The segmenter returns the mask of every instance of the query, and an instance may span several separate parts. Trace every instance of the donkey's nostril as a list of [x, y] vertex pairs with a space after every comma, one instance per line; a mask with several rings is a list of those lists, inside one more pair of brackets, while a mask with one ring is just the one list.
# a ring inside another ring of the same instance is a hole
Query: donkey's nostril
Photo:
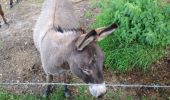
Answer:
[[104, 98], [102, 97], [106, 94], [102, 94], [97, 97], [99, 98]]
[[98, 98], [102, 98], [107, 92], [106, 90], [106, 92], [98, 96]]
[[99, 96], [97, 97], [100, 98], [101, 98], [105, 95], [101, 95]]

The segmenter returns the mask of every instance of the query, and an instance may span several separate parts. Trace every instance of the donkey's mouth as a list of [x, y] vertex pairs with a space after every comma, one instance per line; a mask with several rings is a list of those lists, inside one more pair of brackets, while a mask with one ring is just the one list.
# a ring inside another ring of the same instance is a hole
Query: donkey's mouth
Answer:
[[89, 90], [92, 95], [97, 98], [103, 96], [106, 92], [106, 88], [105, 83], [101, 83], [103, 84], [92, 84], [89, 86]]

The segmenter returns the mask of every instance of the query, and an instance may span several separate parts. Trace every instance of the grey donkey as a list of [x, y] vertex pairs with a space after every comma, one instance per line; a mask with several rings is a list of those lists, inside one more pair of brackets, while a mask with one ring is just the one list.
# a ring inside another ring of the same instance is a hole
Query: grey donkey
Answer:
[[[36, 47], [40, 53], [42, 65], [45, 72], [47, 76], [46, 77], [47, 82], [51, 82], [54, 75], [58, 75], [63, 73], [67, 70], [72, 70], [70, 71], [85, 82], [85, 83], [90, 84], [89, 89], [90, 93], [95, 97], [99, 97], [103, 96], [106, 92], [106, 88], [103, 75], [103, 68], [104, 54], [100, 48], [97, 44], [96, 41], [100, 40], [112, 33], [117, 28], [117, 24], [113, 24], [107, 27], [98, 28], [86, 33], [81, 29], [79, 24], [74, 14], [74, 11], [71, 3], [67, 0], [45, 0], [43, 5], [41, 14], [37, 22], [35, 27], [33, 36], [34, 38], [34, 42]], [[48, 85], [46, 89], [46, 97], [47, 95], [48, 97], [51, 86], [52, 85]], [[65, 94], [69, 93], [68, 90], [67, 86], [65, 86]]]

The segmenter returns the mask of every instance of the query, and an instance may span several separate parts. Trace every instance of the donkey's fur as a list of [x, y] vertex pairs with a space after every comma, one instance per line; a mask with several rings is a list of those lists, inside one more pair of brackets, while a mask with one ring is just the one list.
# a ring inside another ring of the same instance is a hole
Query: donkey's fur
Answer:
[[[76, 19], [74, 15], [73, 9], [70, 3], [65, 0], [45, 0], [44, 4], [43, 5], [42, 11], [38, 21], [35, 27], [35, 32], [33, 33], [36, 33], [34, 37], [37, 38], [33, 40], [35, 40], [35, 44], [38, 49], [39, 50], [40, 50], [41, 42], [41, 40], [45, 37], [46, 33], [52, 30], [54, 31], [52, 32], [56, 32], [55, 30], [59, 28], [68, 30], [69, 29], [75, 29], [79, 28], [79, 24]], [[58, 41], [59, 42], [67, 42], [64, 40], [70, 39], [70, 36], [76, 38], [71, 34], [76, 32], [64, 32], [64, 34], [59, 32], [58, 33], [54, 33], [55, 37], [56, 36], [58, 37], [54, 39]], [[58, 45], [63, 45], [62, 43], [58, 43]], [[77, 38], [79, 34], [76, 34]], [[67, 37], [69, 38], [66, 38]]]
[[[74, 15], [73, 9], [70, 3], [65, 0], [45, 0], [40, 17], [35, 27], [34, 37], [34, 41], [37, 48], [40, 52], [41, 54], [41, 58], [44, 70], [47, 74], [58, 74], [59, 69], [63, 69], [61, 68], [60, 68], [62, 64], [68, 60], [68, 56], [70, 55], [73, 48], [72, 45], [73, 45], [72, 42], [74, 40], [80, 36], [80, 32], [77, 33], [76, 31], [66, 31], [63, 29], [75, 29], [79, 28], [79, 25]], [[64, 31], [63, 33], [58, 31], [58, 27], [60, 27]], [[50, 61], [49, 59], [50, 57]]]
[[[100, 48], [95, 41], [98, 37], [105, 36], [105, 33], [109, 34], [112, 33], [113, 28], [114, 29], [118, 27], [114, 24], [112, 25], [107, 28], [102, 28], [94, 30], [87, 34], [81, 34], [83, 33], [75, 16], [74, 15], [72, 4], [69, 1], [65, 0], [45, 0], [40, 17], [39, 18], [35, 27], [34, 34], [34, 41], [35, 45], [39, 52], [40, 52], [42, 65], [44, 70], [47, 75], [47, 80], [51, 80], [48, 78], [52, 75], [54, 75], [62, 73], [66, 69], [64, 68], [69, 68], [72, 72], [84, 81], [84, 82], [89, 83], [101, 84], [104, 82], [103, 77], [103, 65], [104, 55]], [[103, 84], [98, 89], [102, 90], [101, 91], [94, 89], [93, 86], [90, 90], [94, 96], [98, 97], [98, 96], [103, 94], [106, 92], [106, 88]], [[47, 87], [47, 92], [49, 89], [49, 87]], [[51, 81], [46, 81], [49, 82]]]

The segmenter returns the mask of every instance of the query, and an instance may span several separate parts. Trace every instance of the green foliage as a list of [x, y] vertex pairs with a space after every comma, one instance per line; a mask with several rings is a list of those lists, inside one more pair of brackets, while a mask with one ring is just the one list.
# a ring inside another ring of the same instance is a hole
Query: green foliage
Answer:
[[[73, 96], [73, 98], [71, 99], [68, 98], [68, 99], [64, 97], [63, 86], [58, 86], [60, 87], [57, 87], [56, 91], [53, 92], [48, 99], [41, 96], [37, 96], [33, 95], [25, 94], [16, 95], [16, 94], [9, 93], [5, 91], [0, 88], [0, 100], [98, 100], [94, 97], [92, 97], [92, 96], [87, 89], [87, 87], [83, 86], [77, 87], [78, 89], [78, 93], [74, 93]], [[126, 100], [124, 99], [129, 100], [135, 100], [136, 96], [131, 94], [127, 94], [124, 90], [120, 89], [117, 89], [119, 90], [113, 92], [112, 90], [108, 90], [107, 94], [105, 95], [103, 99], [106, 100]], [[156, 97], [152, 96], [142, 96], [142, 99], [140, 100], [156, 100]]]
[[87, 18], [91, 18], [92, 16], [92, 12], [88, 11], [86, 11], [84, 15], [86, 19]]
[[[0, 90], [0, 100], [45, 100], [47, 99], [41, 96], [36, 96], [28, 94], [24, 94], [18, 95], [10, 93], [7, 92], [1, 89]], [[54, 93], [50, 95], [49, 99], [50, 97], [50, 100], [65, 100], [63, 86], [59, 86], [61, 87], [57, 87], [56, 91], [54, 91]]]
[[30, 95], [16, 95], [8, 93], [3, 91], [3, 93], [1, 90], [0, 95], [0, 100], [43, 100], [41, 98], [37, 96], [37, 97]]
[[162, 57], [166, 52], [166, 46], [170, 44], [170, 9], [170, 5], [164, 4], [163, 1], [153, 0], [99, 0], [99, 4], [101, 8], [102, 13], [97, 16], [95, 24], [91, 26], [94, 27], [100, 27], [105, 26], [114, 22], [118, 24], [119, 26], [118, 30], [111, 35], [111, 36], [104, 40], [99, 43], [103, 50], [105, 51], [106, 55], [106, 65], [110, 68], [115, 69], [122, 72], [133, 69], [135, 67], [140, 68], [144, 70], [148, 68], [148, 66], [152, 64], [154, 62]]
[[65, 100], [64, 94], [64, 90], [63, 86], [58, 86], [60, 87], [56, 87], [56, 91], [53, 92], [50, 96], [50, 100]]
[[[79, 89], [79, 95], [75, 97], [75, 100], [93, 100], [91, 95], [86, 93], [87, 91], [85, 87], [84, 86], [80, 86]], [[86, 92], [85, 93], [85, 91], [86, 91]]]

